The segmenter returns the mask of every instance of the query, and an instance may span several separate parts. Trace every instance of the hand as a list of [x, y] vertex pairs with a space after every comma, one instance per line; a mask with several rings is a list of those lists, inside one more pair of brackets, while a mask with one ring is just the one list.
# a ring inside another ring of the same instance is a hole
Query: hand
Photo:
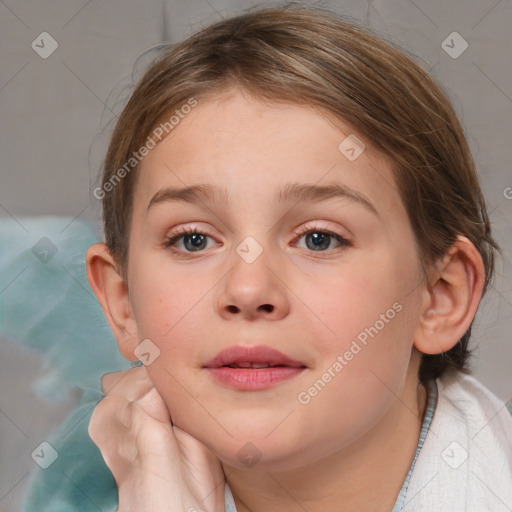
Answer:
[[224, 491], [225, 477], [219, 461], [202, 443], [173, 424], [167, 407], [154, 387], [144, 366], [103, 376], [102, 385], [105, 396], [99, 403], [93, 413], [89, 427], [89, 435], [101, 452], [116, 481], [119, 493], [119, 512], [224, 512]]

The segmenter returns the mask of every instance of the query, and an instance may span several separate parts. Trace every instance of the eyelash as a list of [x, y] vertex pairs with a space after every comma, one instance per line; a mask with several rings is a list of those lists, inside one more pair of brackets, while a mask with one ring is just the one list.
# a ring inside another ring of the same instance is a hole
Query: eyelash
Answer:
[[[174, 246], [180, 239], [187, 235], [197, 234], [204, 235], [213, 239], [213, 236], [204, 231], [198, 229], [194, 227], [189, 226], [187, 227], [178, 227], [175, 233], [174, 233], [166, 239], [164, 244], [165, 248], [172, 249], [175, 253], [183, 254], [184, 252], [176, 249]], [[325, 234], [333, 238], [340, 243], [340, 247], [338, 249], [351, 246], [352, 245], [350, 241], [337, 233], [327, 229], [316, 226], [306, 226], [292, 233], [299, 239], [303, 236], [312, 233], [320, 233]], [[191, 254], [195, 251], [185, 251], [185, 254]], [[318, 251], [321, 252], [328, 252], [326, 251]]]
[[[335, 232], [315, 225], [311, 226], [306, 225], [293, 233], [298, 238], [311, 233], [320, 233], [328, 235], [336, 240], [340, 243], [340, 247], [338, 249], [351, 246], [351, 242], [347, 239]], [[328, 252], [326, 251], [318, 251], [321, 252]]]
[[192, 226], [182, 227], [180, 225], [172, 235], [167, 238], [164, 244], [166, 248], [171, 248], [178, 240], [187, 235], [198, 234], [205, 235], [211, 238], [214, 238], [209, 233]]

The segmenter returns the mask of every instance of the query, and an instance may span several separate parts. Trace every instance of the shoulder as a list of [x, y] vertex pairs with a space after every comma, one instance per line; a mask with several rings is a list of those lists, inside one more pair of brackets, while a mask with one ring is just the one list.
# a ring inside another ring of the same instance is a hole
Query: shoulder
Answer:
[[508, 435], [508, 441], [512, 443], [512, 417], [505, 403], [497, 397], [486, 387], [471, 375], [467, 375], [460, 372], [437, 380], [437, 385], [439, 394], [435, 417], [437, 422], [452, 421], [462, 422], [467, 428], [467, 433], [471, 438], [478, 435], [484, 429], [497, 432], [501, 431], [504, 436]]
[[504, 403], [474, 377], [459, 373], [436, 380], [438, 396], [432, 421], [412, 474], [405, 501], [404, 512], [429, 512], [433, 510], [447, 511], [478, 510], [501, 511], [512, 510], [512, 419]]

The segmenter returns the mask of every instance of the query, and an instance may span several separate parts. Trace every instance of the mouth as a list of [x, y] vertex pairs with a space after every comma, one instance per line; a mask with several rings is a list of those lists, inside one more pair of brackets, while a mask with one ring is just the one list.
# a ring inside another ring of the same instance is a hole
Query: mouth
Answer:
[[254, 362], [245, 361], [241, 362], [236, 362], [232, 364], [227, 365], [223, 365], [224, 367], [235, 368], [242, 368], [249, 369], [247, 368], [256, 369], [270, 368], [279, 367], [286, 367], [289, 365], [281, 364], [276, 364], [272, 365], [266, 362]]
[[209, 371], [214, 380], [223, 385], [232, 388], [245, 391], [265, 389], [296, 376], [303, 372], [308, 367], [303, 363], [293, 359], [278, 351], [267, 346], [262, 345], [253, 347], [245, 346], [234, 346], [222, 351], [202, 367]]
[[250, 369], [258, 369], [276, 367], [290, 367], [294, 368], [307, 367], [304, 363], [297, 361], [274, 349], [267, 346], [262, 345], [258, 346], [236, 346], [230, 347], [222, 351], [204, 365], [205, 368], [217, 368], [224, 367]]

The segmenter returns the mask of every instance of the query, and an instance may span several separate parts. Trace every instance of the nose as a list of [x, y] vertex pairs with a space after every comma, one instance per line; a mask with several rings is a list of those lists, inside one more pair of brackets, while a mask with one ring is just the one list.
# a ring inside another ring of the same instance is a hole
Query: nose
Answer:
[[251, 263], [247, 263], [236, 254], [234, 264], [222, 283], [221, 291], [217, 298], [218, 313], [225, 319], [243, 319], [252, 321], [257, 319], [278, 320], [287, 316], [290, 311], [289, 293], [285, 285], [277, 276], [278, 272], [269, 267], [267, 259], [262, 255], [255, 261]]

